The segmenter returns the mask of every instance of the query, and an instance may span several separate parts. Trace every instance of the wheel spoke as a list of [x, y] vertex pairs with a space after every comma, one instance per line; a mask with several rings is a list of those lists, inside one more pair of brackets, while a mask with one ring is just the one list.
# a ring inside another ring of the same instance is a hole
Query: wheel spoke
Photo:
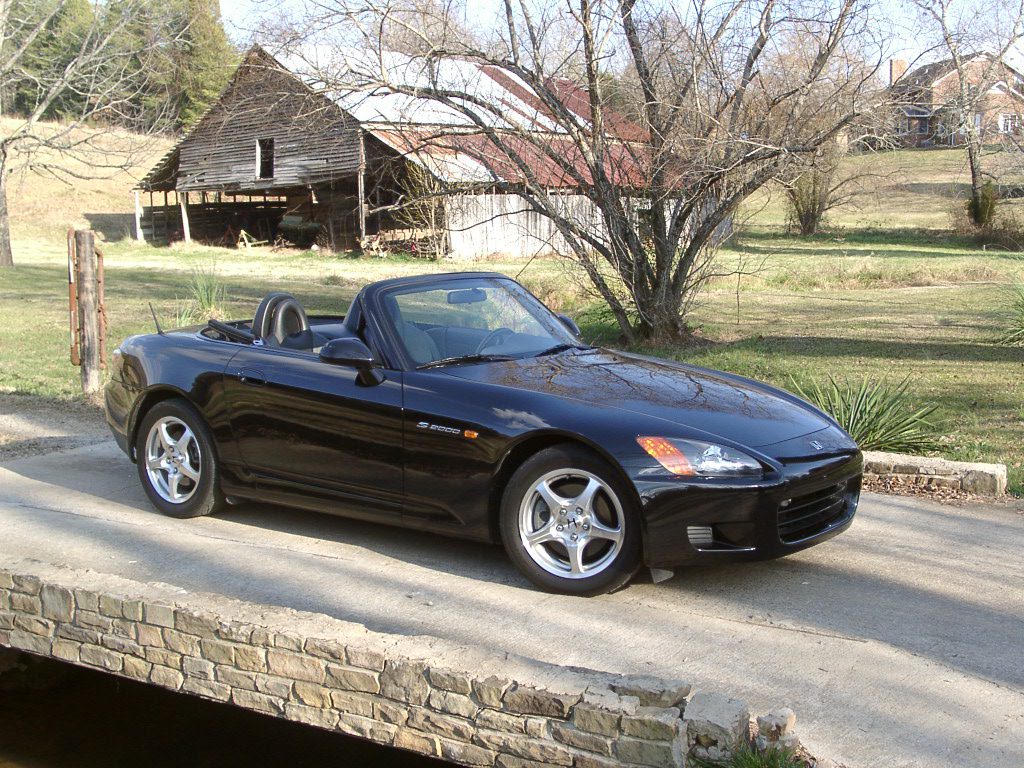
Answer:
[[195, 483], [199, 482], [200, 475], [199, 470], [193, 468], [190, 464], [182, 463], [179, 467], [180, 473]]
[[192, 431], [186, 427], [185, 431], [177, 441], [176, 447], [181, 454], [187, 455], [188, 448], [194, 437]]
[[554, 530], [555, 530], [553, 522], [548, 522], [540, 528], [534, 531], [525, 533], [527, 543], [532, 546], [537, 546], [555, 540]]
[[176, 500], [180, 495], [179, 486], [182, 475], [176, 472], [171, 472], [168, 476], [168, 490], [172, 500]]
[[570, 569], [573, 574], [582, 574], [584, 571], [583, 558], [583, 554], [586, 542], [566, 542], [565, 544], [568, 554]]
[[165, 469], [164, 463], [167, 455], [163, 455], [158, 457], [152, 457], [147, 460], [147, 467], [151, 470], [160, 470]]
[[159, 424], [158, 433], [160, 442], [164, 449], [169, 452], [175, 447], [176, 442], [169, 432], [167, 422]]
[[584, 514], [588, 514], [592, 513], [594, 500], [597, 493], [602, 487], [600, 482], [594, 478], [589, 478], [586, 486], [582, 492], [574, 499], [568, 503], [582, 510]]
[[559, 510], [566, 507], [571, 501], [555, 493], [551, 486], [549, 481], [545, 480], [536, 486], [536, 490], [547, 505], [552, 515], [558, 514]]
[[590, 523], [590, 537], [597, 539], [603, 539], [611, 541], [615, 543], [620, 543], [622, 536], [622, 528], [611, 528], [605, 525], [595, 517], [592, 517]]

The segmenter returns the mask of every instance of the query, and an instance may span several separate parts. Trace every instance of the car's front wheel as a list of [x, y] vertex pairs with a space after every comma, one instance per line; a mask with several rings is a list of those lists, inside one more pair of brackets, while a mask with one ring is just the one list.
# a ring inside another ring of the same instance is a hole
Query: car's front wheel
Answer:
[[582, 596], [589, 596], [614, 591], [627, 583], [639, 567], [641, 554], [641, 535], [636, 505], [626, 485], [607, 462], [582, 447], [563, 445], [541, 451], [523, 464], [510, 479], [502, 500], [500, 524], [503, 543], [510, 557], [525, 575], [544, 590]]
[[147, 495], [156, 508], [165, 514], [179, 518], [190, 518], [210, 514], [222, 506], [224, 500], [219, 490], [218, 463], [210, 431], [202, 417], [193, 405], [182, 399], [170, 399], [156, 404], [144, 417], [138, 430], [136, 442], [136, 459], [139, 476]]

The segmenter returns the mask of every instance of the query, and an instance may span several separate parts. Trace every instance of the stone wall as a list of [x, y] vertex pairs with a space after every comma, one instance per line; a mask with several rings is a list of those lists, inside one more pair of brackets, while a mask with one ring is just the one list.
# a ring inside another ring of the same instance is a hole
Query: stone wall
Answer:
[[[166, 586], [136, 583], [88, 572], [72, 572], [41, 565], [31, 570], [0, 570], [0, 645], [89, 667], [167, 688], [467, 765], [524, 768], [546, 765], [598, 768], [623, 765], [683, 766], [688, 753], [718, 756], [752, 739], [750, 712], [740, 700], [693, 690], [686, 682], [558, 668], [523, 659], [482, 658], [466, 649], [443, 647], [429, 640], [376, 635], [359, 626], [318, 615], [187, 594]], [[761, 746], [777, 742], [794, 744], [791, 712], [762, 717]]]
[[919, 486], [933, 490], [945, 489], [977, 495], [1000, 496], [1006, 493], [1008, 475], [1005, 464], [961, 462], [937, 458], [873, 451], [864, 451], [864, 480], [869, 481], [889, 479], [907, 485]]

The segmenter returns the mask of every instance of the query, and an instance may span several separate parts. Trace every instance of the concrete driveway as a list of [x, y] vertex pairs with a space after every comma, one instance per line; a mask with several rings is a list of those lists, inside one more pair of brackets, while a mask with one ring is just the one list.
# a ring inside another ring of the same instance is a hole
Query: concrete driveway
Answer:
[[234, 507], [219, 517], [179, 522], [159, 515], [147, 504], [132, 466], [111, 442], [0, 464], [0, 563], [28, 558], [326, 614], [393, 634], [443, 637], [452, 642], [605, 671], [653, 673], [691, 680], [700, 687], [742, 697], [757, 711], [784, 703], [798, 711], [798, 733], [813, 752], [851, 766], [1021, 768], [1024, 754], [1024, 514], [1006, 506], [957, 508], [915, 499], [867, 495], [853, 529], [831, 542], [777, 562], [679, 571], [673, 580], [655, 585], [643, 580], [614, 595], [586, 600], [536, 593], [514, 570], [500, 549], [335, 518], [256, 505]]

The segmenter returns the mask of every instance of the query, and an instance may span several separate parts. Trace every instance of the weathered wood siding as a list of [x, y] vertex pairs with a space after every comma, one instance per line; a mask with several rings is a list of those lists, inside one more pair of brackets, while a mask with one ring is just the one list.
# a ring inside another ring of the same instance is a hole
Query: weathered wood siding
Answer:
[[[570, 249], [550, 218], [530, 209], [519, 196], [508, 194], [455, 195], [446, 201], [446, 215], [449, 232], [450, 256], [457, 259], [474, 259], [493, 255], [530, 256], [540, 253], [569, 253]], [[591, 232], [600, 233], [605, 230], [600, 214], [588, 198], [577, 195], [566, 195], [556, 198], [563, 211]]]
[[[324, 183], [356, 174], [359, 166], [359, 126], [331, 101], [312, 91], [293, 75], [280, 69], [272, 57], [254, 50], [246, 58], [222, 97], [181, 143], [176, 188], [180, 191], [217, 189], [251, 191], [272, 191]], [[267, 179], [258, 179], [257, 144], [258, 139], [274, 139], [274, 176]]]

